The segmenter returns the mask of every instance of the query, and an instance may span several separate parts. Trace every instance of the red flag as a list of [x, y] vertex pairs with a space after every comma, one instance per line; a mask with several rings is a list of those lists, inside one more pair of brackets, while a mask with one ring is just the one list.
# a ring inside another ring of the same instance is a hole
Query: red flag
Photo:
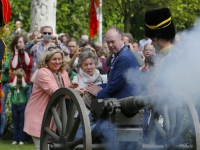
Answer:
[[99, 23], [97, 15], [98, 15], [98, 11], [100, 2], [99, 0], [91, 0], [90, 11], [90, 38], [93, 38], [94, 36], [98, 31], [98, 25]]

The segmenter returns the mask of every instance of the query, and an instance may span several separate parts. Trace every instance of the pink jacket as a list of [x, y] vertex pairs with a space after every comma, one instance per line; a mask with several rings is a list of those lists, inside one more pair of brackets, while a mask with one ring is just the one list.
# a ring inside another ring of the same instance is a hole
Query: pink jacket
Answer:
[[[25, 111], [25, 114], [24, 131], [27, 133], [32, 136], [39, 137], [40, 137], [41, 128], [43, 116], [45, 111], [46, 107], [51, 95], [59, 88], [55, 79], [54, 78], [54, 77], [50, 70], [45, 68], [40, 68], [42, 69], [39, 69], [36, 75], [33, 88], [32, 93], [29, 100], [28, 101]], [[65, 87], [69, 87], [70, 83], [70, 81], [67, 72], [64, 72], [61, 74], [65, 85]]]

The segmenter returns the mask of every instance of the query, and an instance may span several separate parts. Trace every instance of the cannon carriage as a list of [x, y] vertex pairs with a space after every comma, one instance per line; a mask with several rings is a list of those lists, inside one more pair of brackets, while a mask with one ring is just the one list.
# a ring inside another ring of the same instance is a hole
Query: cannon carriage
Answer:
[[[198, 116], [194, 105], [188, 96], [178, 96], [181, 100], [180, 107], [183, 111], [177, 111], [177, 106], [169, 108], [170, 105], [166, 105], [166, 101], [157, 101], [168, 95], [165, 93], [161, 93], [152, 95], [131, 97], [120, 99], [111, 98], [102, 100], [103, 99], [96, 100], [92, 102], [92, 112], [97, 118], [96, 124], [95, 128], [91, 131], [89, 118], [86, 107], [80, 95], [75, 90], [68, 88], [61, 88], [53, 94], [47, 106], [44, 114], [41, 132], [41, 139], [40, 143], [41, 150], [47, 150], [48, 148], [51, 150], [78, 150], [85, 149], [83, 150], [120, 149], [153, 150], [200, 150], [200, 129]], [[144, 113], [143, 108], [150, 105], [153, 108], [150, 119], [147, 137], [147, 141], [144, 140], [144, 131], [142, 127], [144, 120]], [[83, 133], [81, 138], [76, 138], [77, 132], [79, 129], [81, 123]], [[107, 123], [108, 130], [102, 130], [102, 125], [104, 121]], [[159, 116], [162, 115], [164, 121], [162, 126], [159, 122]], [[109, 139], [102, 141], [101, 137], [107, 134]], [[78, 112], [78, 115], [75, 120], [74, 116], [75, 108]], [[69, 102], [69, 108], [65, 104]], [[124, 148], [123, 144], [125, 144], [128, 148]], [[167, 101], [167, 103], [174, 102], [172, 101]], [[173, 97], [177, 98], [177, 96]]]

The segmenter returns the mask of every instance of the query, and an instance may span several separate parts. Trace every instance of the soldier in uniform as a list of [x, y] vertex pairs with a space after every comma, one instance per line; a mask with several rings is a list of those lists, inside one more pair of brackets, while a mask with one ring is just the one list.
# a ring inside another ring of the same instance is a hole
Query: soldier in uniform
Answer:
[[158, 9], [145, 12], [145, 23], [144, 27], [145, 31], [145, 36], [152, 39], [152, 44], [155, 46], [157, 55], [156, 54], [155, 64], [154, 68], [151, 74], [150, 81], [147, 88], [149, 94], [159, 93], [162, 92], [168, 94], [164, 94], [162, 99], [158, 99], [157, 104], [153, 106], [153, 110], [151, 115], [151, 119], [149, 128], [150, 136], [150, 143], [152, 142], [151, 139], [156, 139], [151, 136], [156, 135], [154, 126], [157, 125], [153, 122], [155, 119], [158, 120], [161, 114], [165, 118], [164, 125], [165, 130], [166, 134], [166, 139], [172, 139], [176, 130], [176, 126], [177, 116], [179, 116], [180, 102], [175, 102], [173, 98], [169, 97], [176, 94], [173, 92], [178, 90], [177, 83], [179, 83], [180, 77], [176, 74], [178, 67], [177, 67], [180, 62], [179, 57], [176, 53], [177, 51], [172, 44], [171, 41], [173, 41], [175, 37], [175, 27], [173, 23], [170, 10], [167, 8]]

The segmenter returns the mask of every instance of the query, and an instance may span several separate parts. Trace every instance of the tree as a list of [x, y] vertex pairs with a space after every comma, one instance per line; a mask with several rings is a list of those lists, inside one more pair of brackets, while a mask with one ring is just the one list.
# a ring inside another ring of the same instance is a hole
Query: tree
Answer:
[[10, 23], [8, 25], [12, 30], [14, 27], [15, 21], [20, 20], [22, 23], [23, 28], [25, 31], [29, 31], [30, 29], [30, 6], [31, 0], [9, 0], [11, 7], [11, 11], [12, 11]]
[[[196, 16], [200, 16], [200, 0], [164, 0], [111, 0], [103, 0], [103, 6], [102, 10], [103, 16], [103, 33], [110, 27], [114, 25], [120, 28], [124, 32], [131, 32], [137, 41], [143, 37], [144, 15], [146, 10], [150, 10], [159, 8], [166, 7], [170, 8], [172, 15], [177, 31], [183, 30], [192, 27], [196, 18]], [[57, 15], [56, 13], [57, 26], [56, 27], [57, 33], [66, 32], [72, 36], [78, 38], [83, 34], [89, 34], [89, 21], [90, 5], [89, 0], [57, 0]], [[14, 23], [17, 20], [21, 20], [25, 31], [30, 31], [30, 6], [31, 0], [9, 0], [11, 4], [12, 12], [11, 21], [9, 24], [12, 28]]]
[[63, 33], [68, 33], [72, 36], [79, 39], [81, 35], [85, 34], [89, 35], [89, 21], [90, 3], [86, 2], [88, 1], [76, 0], [58, 0], [57, 3], [57, 32], [60, 33], [65, 32]]
[[[118, 22], [118, 26], [123, 27], [122, 31], [127, 32], [134, 34], [132, 35], [138, 39], [139, 39], [143, 37], [144, 15], [146, 11], [147, 10], [151, 10], [166, 7], [170, 8], [177, 30], [177, 31], [185, 29], [190, 27], [194, 25], [194, 21], [197, 15], [199, 15], [200, 13], [199, 4], [200, 6], [200, 0], [193, 0], [189, 1], [185, 0], [150, 0], [152, 1], [146, 0], [112, 0], [106, 1], [106, 0], [102, 2], [104, 7], [103, 9], [104, 17], [106, 20], [106, 23], [103, 25], [108, 25], [107, 20], [111, 18], [110, 16], [111, 14], [114, 16], [112, 19], [113, 19], [114, 25], [116, 20], [119, 22], [121, 19], [121, 23], [119, 23]], [[118, 17], [114, 20], [116, 16], [112, 14], [114, 14]], [[110, 25], [111, 23], [110, 22], [108, 21]]]

